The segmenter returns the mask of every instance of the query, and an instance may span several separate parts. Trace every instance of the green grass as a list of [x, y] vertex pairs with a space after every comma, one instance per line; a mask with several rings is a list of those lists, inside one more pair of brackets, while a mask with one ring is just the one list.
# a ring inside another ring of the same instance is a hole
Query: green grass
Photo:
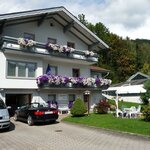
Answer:
[[126, 132], [138, 134], [145, 135], [150, 137], [150, 122], [146, 122], [141, 119], [136, 119], [118, 118], [114, 117], [112, 114], [90, 114], [89, 116], [79, 117], [67, 117], [63, 119], [63, 121], [75, 123], [89, 125], [89, 126], [93, 126], [103, 128], [109, 129], [117, 131], [121, 131]]
[[[118, 102], [118, 106], [121, 110], [122, 105], [123, 106], [128, 108], [132, 106], [138, 107], [140, 104], [143, 108], [144, 107], [146, 106], [143, 104], [136, 103], [126, 102], [122, 101], [124, 102], [120, 101]], [[115, 101], [113, 100], [108, 100], [109, 102], [109, 104], [115, 105]]]

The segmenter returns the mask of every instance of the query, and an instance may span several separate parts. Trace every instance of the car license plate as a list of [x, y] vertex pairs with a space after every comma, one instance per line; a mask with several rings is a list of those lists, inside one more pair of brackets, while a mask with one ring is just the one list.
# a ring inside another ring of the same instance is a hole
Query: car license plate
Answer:
[[46, 111], [45, 114], [53, 114], [53, 112], [51, 111]]

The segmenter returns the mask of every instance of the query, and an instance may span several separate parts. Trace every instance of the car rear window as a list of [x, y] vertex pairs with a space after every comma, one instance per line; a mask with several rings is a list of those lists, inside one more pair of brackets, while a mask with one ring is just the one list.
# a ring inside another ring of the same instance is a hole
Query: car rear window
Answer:
[[6, 107], [3, 101], [1, 99], [0, 101], [0, 109], [5, 109]]

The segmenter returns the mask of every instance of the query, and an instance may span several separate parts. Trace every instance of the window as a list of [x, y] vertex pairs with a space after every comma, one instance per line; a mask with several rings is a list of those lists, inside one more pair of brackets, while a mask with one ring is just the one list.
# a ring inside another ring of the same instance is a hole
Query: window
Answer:
[[67, 42], [67, 46], [73, 48], [75, 48], [75, 43], [71, 42]]
[[72, 69], [72, 76], [75, 77], [79, 77], [80, 75], [80, 70], [78, 69]]
[[18, 63], [18, 76], [21, 77], [25, 77], [26, 75], [26, 64], [24, 63]]
[[29, 63], [27, 64], [28, 72], [28, 77], [35, 77], [35, 73], [36, 67], [34, 63]]
[[50, 66], [51, 72], [51, 74], [56, 75], [57, 75], [57, 67], [55, 66]]
[[69, 101], [75, 101], [75, 94], [69, 94]]
[[14, 62], [9, 61], [8, 64], [8, 69], [7, 76], [15, 76], [16, 74], [16, 63]]
[[91, 72], [91, 77], [95, 78], [99, 78], [103, 76], [102, 75], [100, 72], [92, 71]]
[[73, 103], [75, 100], [75, 94], [69, 94], [69, 99], [68, 108], [71, 109], [73, 105]]
[[48, 38], [48, 42], [54, 44], [58, 43], [57, 42], [57, 40], [53, 38]]
[[48, 101], [53, 102], [57, 101], [56, 100], [56, 95], [54, 94], [49, 94], [48, 97]]
[[30, 33], [24, 33], [24, 38], [29, 39], [35, 40], [35, 35]]
[[8, 60], [7, 75], [9, 77], [13, 77], [28, 78], [34, 78], [35, 76], [36, 67], [36, 63], [22, 62], [12, 61]]

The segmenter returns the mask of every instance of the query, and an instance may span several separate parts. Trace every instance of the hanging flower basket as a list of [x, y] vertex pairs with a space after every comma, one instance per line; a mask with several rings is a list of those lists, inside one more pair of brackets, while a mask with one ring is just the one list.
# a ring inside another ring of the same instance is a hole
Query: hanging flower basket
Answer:
[[84, 52], [84, 55], [87, 57], [91, 57], [95, 55], [95, 53], [91, 51], [88, 51], [88, 50]]
[[72, 87], [102, 87], [106, 86], [105, 87], [110, 85], [111, 84], [111, 80], [109, 79], [95, 78], [97, 79], [90, 77], [86, 78], [80, 77], [70, 77], [54, 75], [50, 74], [50, 75], [45, 74], [41, 76], [40, 76], [36, 79], [37, 81], [38, 86], [41, 85], [43, 85], [45, 83], [50, 85], [48, 86], [55, 85], [59, 87], [65, 86]]
[[65, 45], [62, 46], [62, 45], [55, 44], [49, 43], [46, 44], [46, 49], [50, 52], [56, 52], [63, 53], [67, 55], [68, 55], [73, 52], [75, 51], [75, 49], [67, 46]]

